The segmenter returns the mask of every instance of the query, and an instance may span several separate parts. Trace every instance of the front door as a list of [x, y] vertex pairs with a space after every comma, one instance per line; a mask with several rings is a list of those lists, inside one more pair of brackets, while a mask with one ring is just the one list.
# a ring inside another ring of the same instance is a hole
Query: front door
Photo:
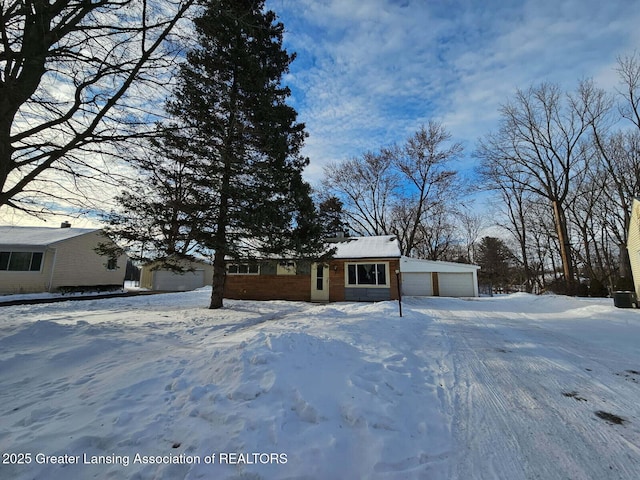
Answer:
[[328, 265], [321, 263], [313, 263], [311, 269], [311, 301], [318, 302], [329, 302], [329, 269]]

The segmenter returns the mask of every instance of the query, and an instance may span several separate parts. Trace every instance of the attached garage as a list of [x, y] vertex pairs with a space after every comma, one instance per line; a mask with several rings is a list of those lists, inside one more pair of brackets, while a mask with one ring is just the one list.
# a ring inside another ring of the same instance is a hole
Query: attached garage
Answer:
[[471, 297], [478, 296], [477, 272], [480, 267], [475, 265], [447, 262], [425, 260], [402, 257], [400, 263], [402, 294], [406, 296], [437, 296], [460, 297]]
[[438, 272], [439, 286], [439, 292], [440, 296], [455, 297], [470, 297], [477, 296], [474, 286], [473, 273], [457, 272], [459, 273], [442, 272]]
[[408, 272], [406, 273], [402, 272], [402, 294], [406, 296], [433, 296], [433, 291], [431, 275], [427, 273]]

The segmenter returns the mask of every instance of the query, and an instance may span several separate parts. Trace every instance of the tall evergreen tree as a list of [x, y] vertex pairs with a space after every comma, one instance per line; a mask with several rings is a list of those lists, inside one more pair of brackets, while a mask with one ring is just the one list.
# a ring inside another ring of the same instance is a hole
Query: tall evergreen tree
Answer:
[[[157, 137], [148, 140], [143, 150], [145, 154], [130, 161], [139, 174], [136, 183], [125, 190], [115, 199], [121, 206], [118, 211], [113, 211], [102, 218], [109, 224], [108, 230], [111, 235], [118, 238], [120, 244], [127, 249], [129, 256], [139, 261], [156, 261], [161, 267], [179, 271], [183, 260], [192, 260], [195, 253], [206, 254], [197, 241], [197, 232], [206, 226], [208, 205], [203, 204], [195, 181], [196, 173], [193, 169], [194, 156], [186, 150], [186, 140], [176, 136], [175, 124], [173, 129], [158, 126]], [[112, 255], [116, 252], [105, 252]]]
[[285, 103], [291, 91], [280, 82], [295, 57], [282, 48], [283, 24], [277, 21], [275, 13], [264, 8], [264, 0], [208, 0], [195, 24], [199, 47], [190, 52], [180, 72], [173, 100], [168, 103], [168, 112], [179, 122], [180, 128], [175, 135], [189, 141], [181, 142], [193, 157], [193, 180], [199, 197], [196, 203], [200, 209], [206, 209], [206, 222], [198, 227], [195, 237], [201, 246], [215, 251], [213, 285], [210, 308], [221, 308], [225, 276], [225, 256], [238, 257], [249, 254], [241, 248], [247, 239], [255, 240], [253, 254], [271, 254], [294, 251], [300, 254], [316, 253], [320, 250], [319, 230], [314, 219], [314, 206], [310, 196], [310, 187], [302, 178], [302, 171], [309, 161], [299, 153], [306, 135], [303, 123], [298, 123], [296, 110]]

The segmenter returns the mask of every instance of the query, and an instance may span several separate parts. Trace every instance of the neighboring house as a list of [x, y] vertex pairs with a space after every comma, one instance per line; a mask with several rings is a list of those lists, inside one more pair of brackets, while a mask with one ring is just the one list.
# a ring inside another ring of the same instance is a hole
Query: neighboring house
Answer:
[[636, 198], [633, 202], [627, 242], [627, 247], [628, 251], [637, 298], [640, 298], [640, 199]]
[[7, 294], [83, 290], [94, 287], [98, 289], [117, 288], [123, 286], [127, 258], [124, 254], [117, 257], [105, 257], [95, 252], [100, 244], [116, 246], [100, 229], [90, 229], [72, 228], [66, 221], [61, 228], [4, 226], [0, 226], [0, 294]]
[[400, 264], [400, 270], [402, 274], [402, 294], [409, 296], [436, 296], [459, 297], [478, 297], [478, 283], [477, 272], [481, 267], [474, 265], [449, 262], [424, 260], [402, 257]]
[[398, 299], [397, 271], [399, 273], [400, 250], [395, 236], [375, 236], [373, 237], [348, 237], [334, 240], [328, 246], [336, 248], [335, 254], [325, 262], [315, 262], [303, 259], [267, 259], [243, 262], [228, 261], [224, 293], [225, 298], [236, 299], [314, 301], [322, 302], [349, 301], [374, 301]]
[[196, 289], [208, 285], [212, 285], [213, 271], [213, 266], [205, 260], [195, 261], [189, 261], [183, 260], [178, 263], [184, 271], [174, 271], [162, 268], [158, 262], [153, 262], [142, 266], [140, 278], [140, 287], [152, 290], [171, 291], [187, 291]]

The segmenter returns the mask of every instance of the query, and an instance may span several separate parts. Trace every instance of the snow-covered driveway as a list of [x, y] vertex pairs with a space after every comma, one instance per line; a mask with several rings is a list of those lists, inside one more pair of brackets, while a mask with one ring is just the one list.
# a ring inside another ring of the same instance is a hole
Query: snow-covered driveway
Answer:
[[0, 478], [32, 479], [112, 478], [163, 479], [229, 478], [520, 479], [640, 479], [640, 311], [614, 309], [611, 301], [523, 295], [479, 299], [405, 298], [403, 318], [399, 318], [396, 303], [319, 305], [285, 302], [230, 302], [224, 311], [206, 310], [208, 290], [180, 294], [0, 308]]
[[431, 303], [437, 308], [425, 309], [417, 302], [412, 308], [435, 318], [451, 348], [453, 371], [448, 380], [449, 399], [452, 406], [456, 454], [451, 477], [462, 479], [482, 478], [541, 479], [563, 478], [578, 479], [640, 478], [640, 381], [638, 311], [633, 317], [595, 301], [579, 301], [558, 297], [523, 297], [527, 302], [516, 302], [515, 298], [485, 299], [470, 306], [434, 298]]

